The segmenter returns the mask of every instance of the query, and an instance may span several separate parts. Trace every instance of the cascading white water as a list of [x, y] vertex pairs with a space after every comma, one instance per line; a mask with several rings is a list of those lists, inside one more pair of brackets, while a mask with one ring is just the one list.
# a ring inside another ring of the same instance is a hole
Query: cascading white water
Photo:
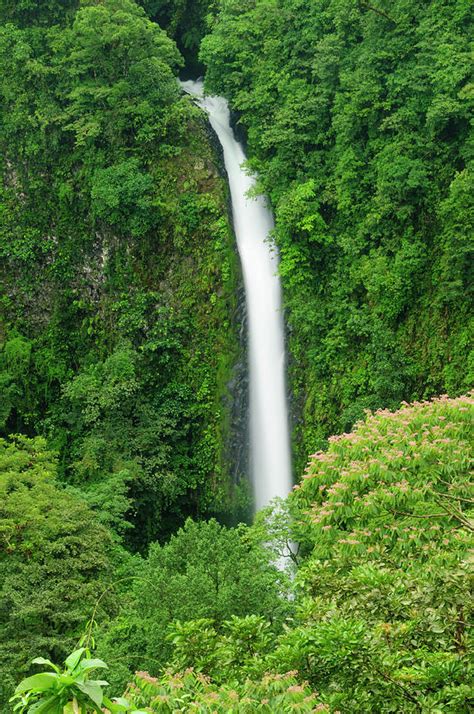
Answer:
[[263, 507], [276, 497], [287, 497], [292, 485], [290, 448], [285, 380], [284, 328], [281, 310], [281, 289], [278, 274], [278, 255], [267, 239], [273, 227], [273, 218], [263, 197], [249, 198], [248, 193], [256, 181], [241, 167], [246, 158], [242, 146], [235, 138], [230, 123], [230, 112], [225, 98], [203, 95], [203, 83], [199, 81], [180, 82], [184, 90], [195, 97], [197, 102], [208, 114], [210, 123], [222, 145], [230, 189], [235, 233], [244, 276], [248, 322], [250, 403], [250, 456], [256, 510]]

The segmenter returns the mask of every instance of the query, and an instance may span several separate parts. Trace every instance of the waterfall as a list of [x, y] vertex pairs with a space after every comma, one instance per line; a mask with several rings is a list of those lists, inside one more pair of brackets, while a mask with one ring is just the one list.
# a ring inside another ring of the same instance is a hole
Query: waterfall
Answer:
[[248, 191], [255, 185], [255, 179], [244, 170], [242, 165], [246, 158], [242, 146], [235, 138], [230, 123], [230, 112], [225, 98], [204, 95], [202, 81], [185, 81], [180, 84], [186, 92], [195, 96], [198, 104], [205, 110], [222, 146], [229, 183], [236, 240], [243, 271], [247, 310], [248, 328], [250, 410], [250, 459], [255, 506], [258, 511], [276, 497], [287, 497], [292, 485], [291, 462], [285, 378], [285, 360], [284, 327], [281, 309], [281, 288], [278, 273], [278, 254], [269, 241], [269, 234], [273, 227], [273, 218], [264, 197], [249, 198]]

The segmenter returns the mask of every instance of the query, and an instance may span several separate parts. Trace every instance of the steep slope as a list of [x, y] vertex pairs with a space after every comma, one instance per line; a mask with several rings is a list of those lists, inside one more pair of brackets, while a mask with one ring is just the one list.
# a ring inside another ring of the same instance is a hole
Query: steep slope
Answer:
[[60, 478], [80, 488], [105, 522], [126, 535], [132, 548], [143, 548], [151, 540], [173, 531], [186, 516], [216, 513], [231, 519], [237, 499], [224, 455], [229, 432], [229, 410], [225, 398], [239, 346], [235, 319], [238, 282], [238, 265], [227, 215], [227, 192], [202, 116], [180, 94], [174, 73], [182, 61], [173, 42], [130, 0], [107, 0], [103, 3], [51, 4], [41, 13], [3, 6], [0, 33], [0, 52], [3, 69], [0, 91], [1, 202], [0, 247], [1, 254], [0, 373], [3, 394], [1, 419], [3, 432], [42, 433], [60, 453]]
[[473, 4], [462, 0], [416, 3], [400, 0], [369, 3], [346, 0], [319, 0], [309, 3], [298, 0], [233, 0], [223, 3], [210, 35], [203, 40], [201, 56], [207, 67], [206, 80], [209, 90], [227, 96], [247, 134], [252, 166], [260, 172], [262, 187], [271, 197], [276, 213], [276, 237], [280, 250], [292, 359], [291, 376], [296, 422], [293, 441], [301, 470], [306, 454], [321, 446], [328, 435], [346, 430], [362, 415], [364, 408], [395, 407], [401, 402], [447, 391], [453, 395], [473, 386], [470, 346], [472, 270], [473, 210], [472, 60], [470, 50], [473, 22]]

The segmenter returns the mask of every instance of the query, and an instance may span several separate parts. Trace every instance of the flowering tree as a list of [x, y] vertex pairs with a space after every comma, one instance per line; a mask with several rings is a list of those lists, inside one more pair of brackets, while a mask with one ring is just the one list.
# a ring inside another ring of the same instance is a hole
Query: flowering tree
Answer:
[[139, 672], [127, 695], [139, 706], [148, 706], [147, 711], [155, 713], [169, 711], [184, 711], [197, 714], [227, 714], [234, 711], [243, 714], [251, 714], [256, 711], [268, 714], [275, 712], [329, 712], [328, 707], [318, 701], [317, 696], [313, 694], [306, 683], [302, 684], [297, 681], [295, 671], [282, 674], [270, 674], [257, 681], [247, 680], [242, 684], [217, 686], [206, 676], [189, 669], [183, 673], [177, 674], [167, 673], [159, 679], [152, 677], [144, 672]]
[[297, 485], [290, 500], [295, 522], [296, 536], [306, 557], [297, 577], [301, 592], [298, 626], [282, 639], [273, 660], [284, 668], [296, 668], [336, 706], [351, 708], [349, 702], [360, 702], [369, 711], [438, 711], [468, 712], [473, 691], [469, 685], [469, 646], [468, 625], [472, 610], [468, 572], [468, 547], [472, 542], [474, 498], [468, 472], [472, 457], [473, 396], [450, 399], [445, 396], [433, 401], [405, 405], [394, 414], [384, 409], [368, 416], [351, 433], [331, 438], [328, 451], [313, 454], [301, 484]]

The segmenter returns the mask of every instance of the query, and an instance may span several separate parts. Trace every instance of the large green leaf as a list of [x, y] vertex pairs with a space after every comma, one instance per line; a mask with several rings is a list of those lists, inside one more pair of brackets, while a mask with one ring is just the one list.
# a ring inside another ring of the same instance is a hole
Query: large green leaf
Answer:
[[74, 697], [72, 701], [68, 702], [63, 708], [62, 714], [80, 714], [81, 712], [81, 706], [78, 702], [76, 698]]
[[99, 707], [102, 705], [103, 699], [103, 692], [100, 685], [95, 682], [76, 682], [77, 688], [85, 694]]
[[53, 688], [58, 681], [58, 675], [55, 673], [39, 673], [22, 680], [15, 690], [15, 694], [20, 694], [30, 690], [35, 691], [47, 690]]
[[74, 676], [65, 674], [61, 674], [59, 675], [58, 676], [58, 680], [61, 686], [66, 686], [66, 687], [70, 686], [75, 683], [76, 680]]
[[65, 661], [65, 664], [68, 669], [72, 671], [76, 668], [82, 656], [86, 650], [83, 648], [79, 648], [70, 654]]
[[118, 698], [114, 698], [113, 702], [118, 705], [128, 708], [130, 708], [130, 704], [126, 698], [122, 697], [116, 697]]
[[35, 704], [28, 710], [28, 714], [62, 714], [62, 706], [59, 699], [58, 695], [54, 695], [46, 700], [41, 701]]
[[106, 663], [99, 659], [85, 659], [80, 662], [80, 667], [81, 671], [86, 671], [98, 668], [103, 668], [108, 669]]
[[42, 657], [38, 657], [32, 660], [32, 664], [40, 664], [47, 665], [53, 669], [55, 671], [59, 673], [59, 668], [50, 660]]

